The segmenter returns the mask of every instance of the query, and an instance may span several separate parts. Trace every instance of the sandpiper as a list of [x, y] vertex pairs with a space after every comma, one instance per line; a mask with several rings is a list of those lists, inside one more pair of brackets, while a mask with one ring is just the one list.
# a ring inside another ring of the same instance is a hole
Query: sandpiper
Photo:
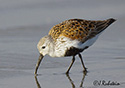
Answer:
[[68, 74], [75, 60], [75, 56], [78, 55], [81, 61], [83, 67], [83, 71], [86, 72], [87, 72], [87, 70], [83, 62], [82, 57], [80, 53], [86, 49], [94, 43], [102, 32], [111, 24], [116, 20], [112, 18], [105, 20], [99, 20], [95, 21], [93, 20], [75, 19], [71, 19], [64, 21], [63, 22], [56, 25], [52, 27], [48, 34], [39, 40], [37, 47], [39, 51], [40, 55], [38, 61], [36, 65], [35, 74], [36, 76], [38, 68], [42, 60], [45, 55], [48, 55], [52, 57], [60, 57], [73, 56], [72, 61], [67, 71], [66, 70], [66, 74]]

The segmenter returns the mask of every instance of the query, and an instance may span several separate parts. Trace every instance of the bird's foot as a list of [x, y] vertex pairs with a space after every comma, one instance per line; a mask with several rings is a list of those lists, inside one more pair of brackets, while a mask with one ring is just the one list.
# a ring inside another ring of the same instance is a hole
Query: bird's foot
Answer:
[[88, 72], [86, 67], [83, 71], [84, 75], [85, 74]]
[[68, 71], [64, 74], [68, 75], [69, 73], [69, 71]]

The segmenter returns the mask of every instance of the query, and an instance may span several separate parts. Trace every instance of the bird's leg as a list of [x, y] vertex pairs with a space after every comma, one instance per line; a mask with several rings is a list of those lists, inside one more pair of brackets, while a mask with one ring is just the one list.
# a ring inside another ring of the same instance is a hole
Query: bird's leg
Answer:
[[81, 54], [79, 52], [79, 57], [81, 60], [82, 65], [84, 69], [83, 73], [84, 71], [86, 74], [87, 70], [87, 69], [84, 64]]
[[40, 54], [38, 61], [36, 65], [36, 66], [34, 74], [37, 75], [37, 71], [41, 62], [43, 58], [43, 56], [44, 55]]
[[73, 56], [72, 61], [67, 71], [66, 70], [66, 74], [69, 74], [69, 72], [75, 60], [75, 56]]

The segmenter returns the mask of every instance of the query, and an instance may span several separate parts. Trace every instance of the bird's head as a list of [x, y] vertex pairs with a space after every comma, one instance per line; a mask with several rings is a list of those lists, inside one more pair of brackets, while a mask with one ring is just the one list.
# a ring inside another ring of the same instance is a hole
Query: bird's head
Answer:
[[41, 38], [37, 45], [38, 50], [41, 55], [46, 56], [44, 55], [49, 54], [50, 46], [50, 36], [46, 36], [42, 38]]
[[37, 71], [41, 62], [43, 58], [47, 53], [48, 55], [52, 47], [51, 46], [52, 44], [51, 37], [48, 35], [44, 37], [40, 39], [40, 40], [37, 45], [37, 47], [39, 51], [40, 54], [37, 64], [36, 63], [35, 75], [37, 75]]
[[37, 45], [37, 47], [39, 51], [40, 54], [44, 56], [47, 54], [48, 54], [49, 50], [49, 38], [50, 37], [46, 36], [42, 38], [41, 38]]

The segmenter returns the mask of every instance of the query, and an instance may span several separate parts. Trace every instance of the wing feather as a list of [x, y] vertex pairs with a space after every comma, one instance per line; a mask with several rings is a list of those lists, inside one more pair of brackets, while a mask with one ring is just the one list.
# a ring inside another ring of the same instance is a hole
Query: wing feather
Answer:
[[49, 31], [49, 35], [51, 35], [54, 40], [55, 42], [57, 38], [63, 36], [67, 37], [73, 40], [77, 39], [82, 42], [84, 43], [85, 41], [93, 37], [101, 32], [105, 29], [112, 23], [116, 20], [112, 18], [111, 19], [100, 21], [85, 20], [83, 19], [72, 19], [64, 21], [61, 23], [56, 25]]

